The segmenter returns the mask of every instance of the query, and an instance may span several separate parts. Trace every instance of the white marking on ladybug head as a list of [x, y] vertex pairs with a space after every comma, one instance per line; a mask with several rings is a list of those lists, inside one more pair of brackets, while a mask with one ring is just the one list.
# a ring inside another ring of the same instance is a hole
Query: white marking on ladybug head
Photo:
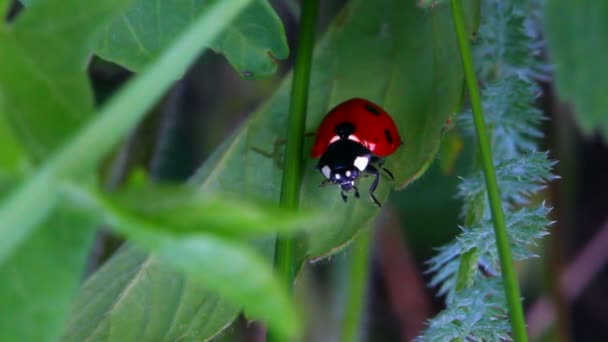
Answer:
[[350, 170], [347, 170], [345, 174], [347, 176], [345, 177], [350, 177], [352, 173], [351, 172]]
[[326, 178], [329, 179], [330, 179], [331, 173], [331, 168], [328, 166], [326, 165], [321, 168], [321, 171]]
[[354, 166], [358, 168], [360, 171], [364, 171], [366, 168], [369, 162], [369, 158], [365, 156], [358, 156], [354, 161]]
[[351, 135], [348, 136], [348, 139], [352, 141], [354, 141], [358, 143], [362, 142], [361, 141], [357, 136], [351, 134]]
[[330, 144], [340, 139], [341, 138], [337, 135], [336, 135], [332, 137], [329, 142]]

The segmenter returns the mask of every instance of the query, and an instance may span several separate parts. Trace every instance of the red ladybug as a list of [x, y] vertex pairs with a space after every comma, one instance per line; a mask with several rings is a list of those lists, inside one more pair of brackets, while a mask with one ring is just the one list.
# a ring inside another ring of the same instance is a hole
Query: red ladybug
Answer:
[[401, 145], [402, 141], [396, 126], [390, 115], [380, 107], [370, 101], [359, 98], [353, 98], [338, 105], [331, 110], [323, 120], [317, 132], [316, 139], [310, 155], [315, 158], [321, 157], [317, 167], [326, 178], [321, 184], [333, 183], [340, 186], [342, 199], [347, 202], [346, 192], [353, 190], [356, 198], [360, 197], [358, 189], [354, 183], [363, 172], [371, 174], [376, 177], [369, 188], [370, 195], [375, 204], [381, 205], [373, 194], [379, 183], [379, 172], [374, 164], [384, 170], [391, 179], [394, 179], [392, 173], [383, 167], [383, 157], [390, 155]]

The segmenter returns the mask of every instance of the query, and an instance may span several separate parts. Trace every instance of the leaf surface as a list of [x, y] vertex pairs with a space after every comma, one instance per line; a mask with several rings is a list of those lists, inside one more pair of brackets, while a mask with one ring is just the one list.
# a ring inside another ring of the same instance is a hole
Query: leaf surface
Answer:
[[[288, 338], [293, 338], [299, 327], [294, 308], [287, 290], [275, 275], [271, 264], [247, 244], [247, 240], [237, 240], [216, 234], [220, 232], [235, 232], [239, 227], [235, 225], [240, 223], [243, 230], [248, 229], [242, 225], [269, 225], [273, 223], [284, 227], [289, 226], [289, 211], [272, 212], [276, 217], [260, 208], [247, 207], [242, 203], [234, 202], [242, 206], [224, 206], [227, 212], [203, 215], [200, 222], [179, 222], [179, 215], [170, 219], [166, 217], [155, 217], [151, 220], [140, 212], [129, 210], [128, 206], [117, 206], [112, 197], [74, 185], [69, 185], [66, 193], [79, 203], [91, 207], [94, 211], [103, 212], [106, 223], [137, 245], [142, 246], [156, 257], [180, 270], [206, 288], [228, 300], [234, 305], [240, 305], [255, 318], [264, 321], [275, 334]], [[181, 207], [187, 207], [192, 204], [204, 204], [198, 208], [204, 210], [213, 210], [216, 203], [223, 204], [210, 198], [204, 201], [185, 202], [192, 199], [189, 192], [175, 188], [167, 187], [163, 190], [173, 190], [173, 195], [168, 199], [148, 197], [151, 202], [173, 203], [177, 200]], [[147, 188], [158, 192], [158, 186], [149, 185], [140, 189]], [[117, 337], [130, 334], [127, 325], [124, 330]], [[234, 220], [217, 218], [226, 216], [229, 211]], [[293, 221], [303, 223], [296, 214]], [[230, 228], [220, 227], [223, 225], [234, 225]], [[241, 208], [247, 213], [237, 213]], [[165, 226], [165, 224], [175, 224], [180, 226]], [[157, 212], [165, 211], [161, 206]], [[257, 224], [250, 221], [262, 221]], [[276, 220], [283, 217], [281, 222]]]
[[144, 340], [167, 341], [199, 341], [213, 336], [229, 322], [235, 318], [239, 310], [214, 294], [201, 288], [195, 281], [144, 251], [132, 246], [123, 246], [103, 267], [87, 280], [74, 306], [70, 321], [62, 340], [67, 341], [139, 341]]
[[608, 66], [605, 59], [608, 54], [608, 1], [595, 1], [573, 2], [562, 0], [548, 0], [545, 9], [545, 25], [549, 54], [555, 69], [555, 76], [558, 93], [562, 99], [573, 104], [575, 108], [575, 116], [583, 132], [589, 134], [599, 132], [608, 142], [608, 98], [605, 94], [608, 89]]
[[[117, 63], [134, 71], [139, 71], [154, 58], [186, 27], [201, 13], [205, 11], [215, 1], [205, 0], [177, 1], [167, 0], [136, 0], [131, 8], [122, 16], [116, 18], [112, 24], [106, 28], [96, 47], [97, 54], [103, 58]], [[272, 75], [277, 69], [275, 58], [284, 60], [288, 55], [288, 47], [282, 22], [266, 0], [255, 0], [237, 19], [210, 47], [225, 56], [237, 71], [244, 77], [254, 78]]]
[[0, 272], [5, 280], [0, 283], [0, 341], [56, 341], [63, 330], [72, 301], [76, 294], [85, 267], [85, 263], [94, 234], [96, 222], [71, 210], [63, 209], [57, 211], [43, 223], [42, 227], [38, 230], [8, 259], [0, 267]]
[[0, 30], [0, 90], [1, 97], [0, 110], [5, 114], [15, 133], [35, 163], [39, 163], [90, 118], [93, 112], [93, 97], [86, 73], [86, 68], [97, 33], [115, 15], [123, 8], [126, 1], [118, 0], [103, 0], [92, 3], [75, 0], [53, 1], [29, 1], [30, 6], [9, 25]]
[[[85, 69], [96, 31], [123, 7], [124, 0], [102, 0], [89, 3], [75, 0], [46, 0], [32, 5], [9, 24], [0, 21], [0, 130], [2, 153], [0, 160], [0, 176], [3, 172], [20, 178], [34, 165], [40, 163], [86, 120], [92, 112], [93, 103]], [[92, 220], [65, 208], [60, 208], [52, 215], [42, 220], [41, 227], [34, 232], [17, 224], [7, 225], [0, 228], [0, 238], [3, 243], [0, 253], [4, 259], [0, 264], [0, 271], [6, 281], [0, 282], [0, 341], [55, 341], [60, 334], [84, 269], [84, 264], [94, 233]], [[46, 190], [37, 197], [45, 199], [45, 205], [38, 206], [35, 212], [21, 211], [11, 213], [12, 217], [24, 218], [21, 222], [45, 216], [55, 200], [54, 188], [44, 179], [37, 184]]]

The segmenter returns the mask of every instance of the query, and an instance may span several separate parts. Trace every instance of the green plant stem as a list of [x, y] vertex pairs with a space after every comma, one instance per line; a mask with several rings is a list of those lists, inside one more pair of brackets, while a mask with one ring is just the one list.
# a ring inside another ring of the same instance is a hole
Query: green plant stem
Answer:
[[[318, 5], [318, 0], [305, 0], [303, 4], [293, 78], [291, 93], [291, 98], [288, 122], [287, 139], [280, 201], [282, 207], [290, 209], [298, 209], [303, 166], [303, 146], [310, 74]], [[295, 272], [294, 240], [290, 238], [277, 239], [276, 248], [275, 264], [285, 284], [291, 289]]]
[[[300, 188], [302, 179], [303, 163], [303, 148], [310, 76], [316, 24], [319, 4], [318, 0], [305, 0], [302, 4], [302, 9], [292, 85], [287, 132], [287, 141], [284, 164], [284, 170], [281, 190], [280, 205], [285, 208], [292, 209], [297, 209], [299, 205]], [[292, 291], [295, 274], [295, 240], [291, 238], [277, 238], [275, 250], [275, 265], [284, 284]], [[271, 334], [268, 340], [275, 341], [282, 340]]]
[[100, 113], [81, 130], [72, 137], [35, 173], [2, 202], [0, 206], [0, 264], [9, 255], [33, 232], [35, 228], [46, 216], [51, 208], [55, 198], [54, 184], [57, 178], [69, 176], [73, 177], [95, 168], [97, 164], [129, 130], [133, 128], [166, 90], [179, 78], [205, 47], [212, 43], [219, 33], [232, 22], [251, 0], [220, 1], [201, 16], [155, 61], [129, 83], [101, 109]]
[[357, 341], [360, 330], [360, 324], [364, 305], [370, 265], [370, 250], [373, 230], [363, 231], [356, 239], [351, 248], [347, 301], [345, 306], [344, 319], [342, 329], [341, 341], [346, 342]]
[[501, 201], [492, 157], [490, 144], [484, 121], [480, 96], [467, 34], [464, 23], [462, 4], [459, 0], [451, 0], [453, 17], [461, 53], [466, 80], [471, 99], [474, 122], [476, 129], [490, 205], [497, 246], [502, 272], [505, 291], [511, 323], [513, 337], [516, 342], [524, 342], [528, 340], [517, 277], [514, 270], [504, 216], [501, 205]]

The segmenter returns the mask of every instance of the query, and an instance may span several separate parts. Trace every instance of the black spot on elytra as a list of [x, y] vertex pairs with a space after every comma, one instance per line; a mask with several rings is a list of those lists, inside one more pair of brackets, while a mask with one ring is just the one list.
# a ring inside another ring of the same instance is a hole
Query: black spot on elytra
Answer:
[[393, 138], [390, 131], [387, 129], [384, 131], [386, 139], [387, 140], [389, 144], [393, 144]]
[[336, 135], [343, 139], [347, 139], [349, 135], [353, 134], [355, 131], [355, 127], [352, 123], [348, 122], [342, 122], [336, 126], [335, 131]]
[[369, 104], [366, 104], [364, 107], [366, 110], [374, 115], [379, 116], [381, 115], [380, 111], [374, 106]]

